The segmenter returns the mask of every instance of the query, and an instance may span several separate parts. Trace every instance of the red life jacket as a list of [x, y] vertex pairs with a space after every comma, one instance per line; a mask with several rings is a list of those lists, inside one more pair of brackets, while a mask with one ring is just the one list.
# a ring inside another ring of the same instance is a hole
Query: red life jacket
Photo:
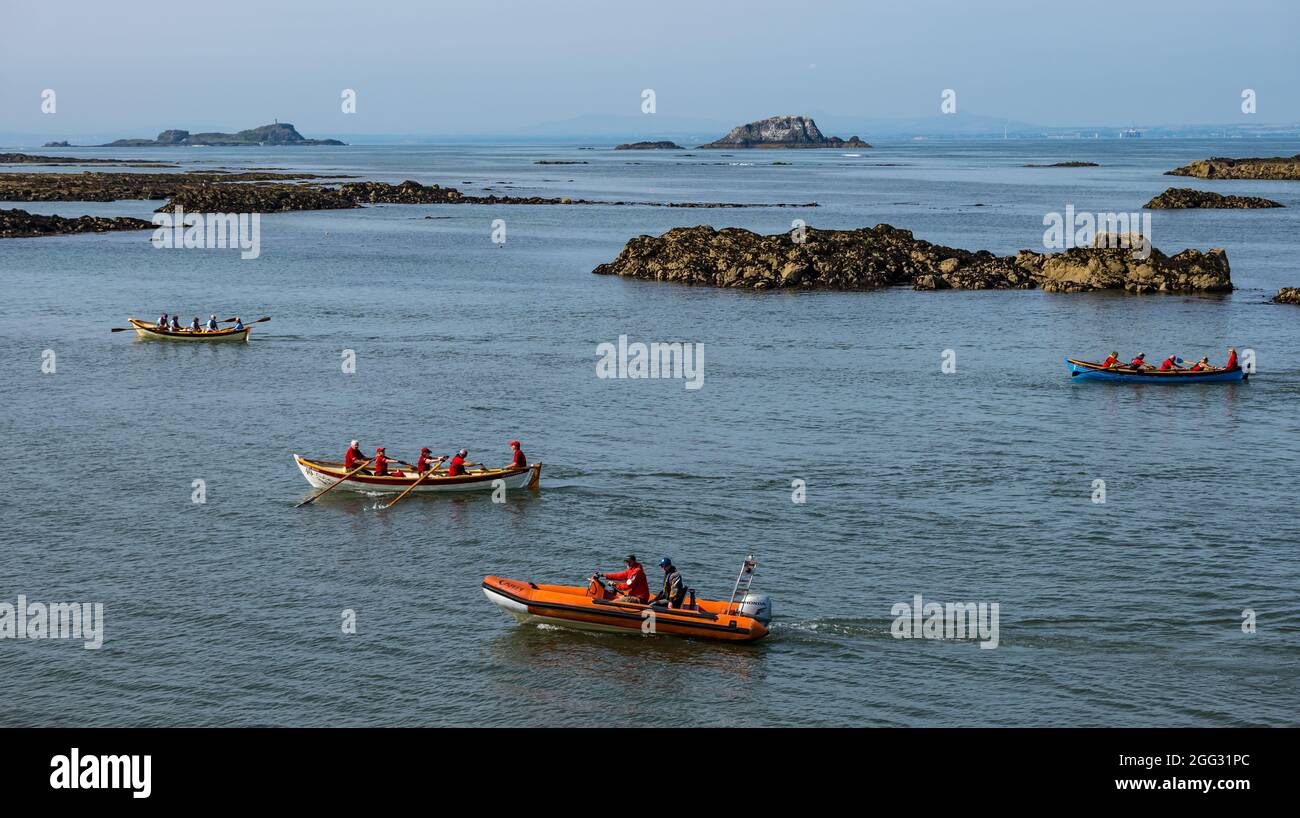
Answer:
[[344, 466], [346, 470], [351, 470], [357, 467], [363, 462], [370, 459], [362, 453], [359, 448], [349, 448], [345, 455]]
[[452, 458], [448, 467], [448, 476], [454, 476], [464, 475], [465, 471], [465, 459], [458, 454]]
[[382, 454], [376, 454], [373, 465], [375, 474], [379, 476], [386, 476], [389, 474], [388, 469], [388, 464], [396, 461], [394, 461]]
[[515, 448], [513, 457], [512, 468], [521, 468], [527, 466], [527, 460], [521, 448]]
[[1140, 368], [1146, 365], [1145, 359], [1139, 358], [1134, 358], [1130, 363], [1130, 367], [1135, 368]]
[[422, 473], [432, 467], [433, 459], [428, 455], [422, 453], [420, 457], [417, 461], [417, 472]]
[[1164, 360], [1160, 366], [1160, 370], [1165, 371], [1174, 369], [1174, 356], [1170, 356], [1170, 357]]
[[1230, 370], [1237, 367], [1237, 354], [1234, 350], [1229, 356], [1225, 368]]
[[1109, 367], [1120, 362], [1115, 356], [1108, 356], [1101, 366], [1105, 367]]

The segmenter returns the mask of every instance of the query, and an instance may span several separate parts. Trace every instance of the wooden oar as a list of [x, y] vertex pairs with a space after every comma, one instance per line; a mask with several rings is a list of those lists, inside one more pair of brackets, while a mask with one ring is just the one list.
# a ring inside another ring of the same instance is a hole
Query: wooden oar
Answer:
[[425, 479], [433, 474], [438, 464], [447, 458], [445, 456], [441, 456], [432, 464], [430, 469], [420, 475], [420, 477], [395, 499], [384, 507], [385, 509], [390, 508], [403, 498], [417, 486], [421, 484]]
[[[271, 316], [267, 316], [253, 321], [247, 322], [243, 325], [248, 326], [254, 324], [266, 322], [271, 320]], [[232, 322], [236, 320], [235, 318], [230, 318], [218, 323], [228, 323]]]
[[328, 492], [359, 472], [370, 464], [371, 460], [367, 460], [362, 465], [351, 471], [337, 481], [306, 500], [305, 500], [294, 507], [301, 507], [314, 501], [324, 494]]

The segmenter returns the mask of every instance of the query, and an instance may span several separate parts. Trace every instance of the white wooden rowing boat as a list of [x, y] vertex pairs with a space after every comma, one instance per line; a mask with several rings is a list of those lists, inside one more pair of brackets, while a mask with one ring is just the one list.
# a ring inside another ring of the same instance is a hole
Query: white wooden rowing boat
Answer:
[[231, 328], [208, 332], [193, 332], [188, 330], [176, 331], [159, 329], [151, 322], [130, 318], [128, 320], [139, 338], [149, 340], [219, 342], [247, 342], [252, 326], [246, 326], [241, 331]]

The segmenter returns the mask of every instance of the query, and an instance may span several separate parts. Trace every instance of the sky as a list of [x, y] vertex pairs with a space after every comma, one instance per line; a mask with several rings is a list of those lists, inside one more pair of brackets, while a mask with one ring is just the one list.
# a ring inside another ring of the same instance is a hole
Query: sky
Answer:
[[[506, 134], [573, 119], [573, 129], [596, 127], [602, 119], [643, 117], [642, 92], [653, 89], [657, 122], [715, 127], [780, 114], [814, 114], [825, 132], [871, 119], [938, 116], [944, 89], [954, 90], [958, 112], [1050, 126], [1300, 122], [1300, 1], [1284, 0], [1030, 2], [1026, 0], [925, 0], [837, 2], [555, 0], [551, 2], [404, 0], [224, 0], [219, 3], [162, 3], [133, 0], [0, 0], [0, 132], [151, 137], [164, 128], [231, 131], [280, 119], [311, 138], [345, 134]], [[1243, 89], [1256, 91], [1256, 114], [1241, 112]], [[356, 91], [356, 113], [341, 111], [344, 88]], [[42, 113], [42, 92], [54, 90], [55, 113]]]

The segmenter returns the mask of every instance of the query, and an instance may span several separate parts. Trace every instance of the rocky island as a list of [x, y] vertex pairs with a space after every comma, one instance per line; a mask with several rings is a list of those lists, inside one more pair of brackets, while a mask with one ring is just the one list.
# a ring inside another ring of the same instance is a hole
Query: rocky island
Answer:
[[614, 150], [683, 150], [682, 147], [671, 141], [644, 141], [620, 144], [615, 146]]
[[233, 133], [209, 132], [193, 134], [186, 130], [171, 129], [161, 132], [156, 139], [122, 139], [97, 147], [209, 146], [304, 146], [327, 145], [341, 146], [346, 143], [333, 139], [305, 139], [292, 124], [279, 122]]
[[1183, 176], [1210, 179], [1300, 180], [1300, 154], [1290, 157], [1254, 158], [1243, 158], [1239, 159], [1223, 157], [1194, 161], [1182, 167], [1167, 171], [1165, 175]]
[[1233, 290], [1227, 254], [1219, 248], [1204, 252], [1189, 249], [1170, 257], [1153, 248], [1148, 259], [1135, 258], [1132, 250], [1121, 247], [1074, 248], [1055, 255], [1024, 250], [1013, 256], [999, 257], [988, 251], [973, 252], [936, 245], [913, 237], [913, 233], [884, 224], [855, 230], [820, 230], [807, 227], [801, 242], [790, 233], [763, 235], [739, 228], [716, 230], [709, 226], [675, 228], [657, 237], [643, 235], [628, 242], [616, 260], [596, 267], [594, 274], [730, 288], [865, 290], [910, 283], [917, 290], [1035, 288], [1059, 293], [1119, 289], [1134, 293], [1163, 292], [1225, 292]]
[[18, 209], [0, 210], [0, 238], [19, 238], [92, 232], [100, 233], [109, 231], [150, 229], [154, 227], [151, 222], [128, 217], [111, 218], [91, 216], [68, 218], [55, 215], [41, 215]]
[[1225, 209], [1248, 208], [1280, 208], [1285, 206], [1280, 203], [1264, 198], [1227, 195], [1187, 188], [1170, 188], [1161, 194], [1153, 198], [1144, 205], [1144, 209], [1185, 209], [1206, 208]]
[[[370, 181], [344, 181], [353, 177], [252, 171], [192, 171], [172, 173], [125, 172], [98, 172], [66, 173], [0, 172], [0, 201], [68, 201], [165, 200], [158, 213], [180, 207], [190, 212], [261, 213], [309, 210], [349, 209], [375, 204], [568, 205], [640, 206], [674, 208], [814, 208], [818, 203], [752, 203], [619, 201], [579, 199], [567, 197], [468, 195], [454, 188], [408, 180], [398, 184]], [[0, 216], [13, 220], [11, 224], [35, 224], [28, 232], [0, 232], [0, 238], [22, 235], [47, 235], [72, 230], [29, 221], [43, 218], [18, 210], [0, 210]], [[82, 222], [84, 230], [135, 229], [127, 226], [105, 227], [113, 219], [101, 219], [96, 222]]]
[[57, 156], [45, 156], [17, 153], [0, 153], [0, 164], [20, 164], [53, 166], [64, 165], [110, 165], [134, 167], [179, 167], [174, 163], [140, 160], [106, 159], [93, 159]]
[[1272, 300], [1275, 303], [1281, 304], [1300, 305], [1300, 288], [1292, 287], [1287, 288], [1281, 288]]
[[871, 148], [869, 144], [854, 136], [846, 140], [839, 137], [825, 137], [812, 119], [801, 116], [776, 116], [735, 127], [727, 135], [716, 141], [698, 147], [702, 149], [800, 148]]
[[1071, 168], [1094, 167], [1100, 167], [1098, 163], [1087, 161], [1063, 161], [1049, 164], [1027, 164], [1023, 167], [1030, 168]]

